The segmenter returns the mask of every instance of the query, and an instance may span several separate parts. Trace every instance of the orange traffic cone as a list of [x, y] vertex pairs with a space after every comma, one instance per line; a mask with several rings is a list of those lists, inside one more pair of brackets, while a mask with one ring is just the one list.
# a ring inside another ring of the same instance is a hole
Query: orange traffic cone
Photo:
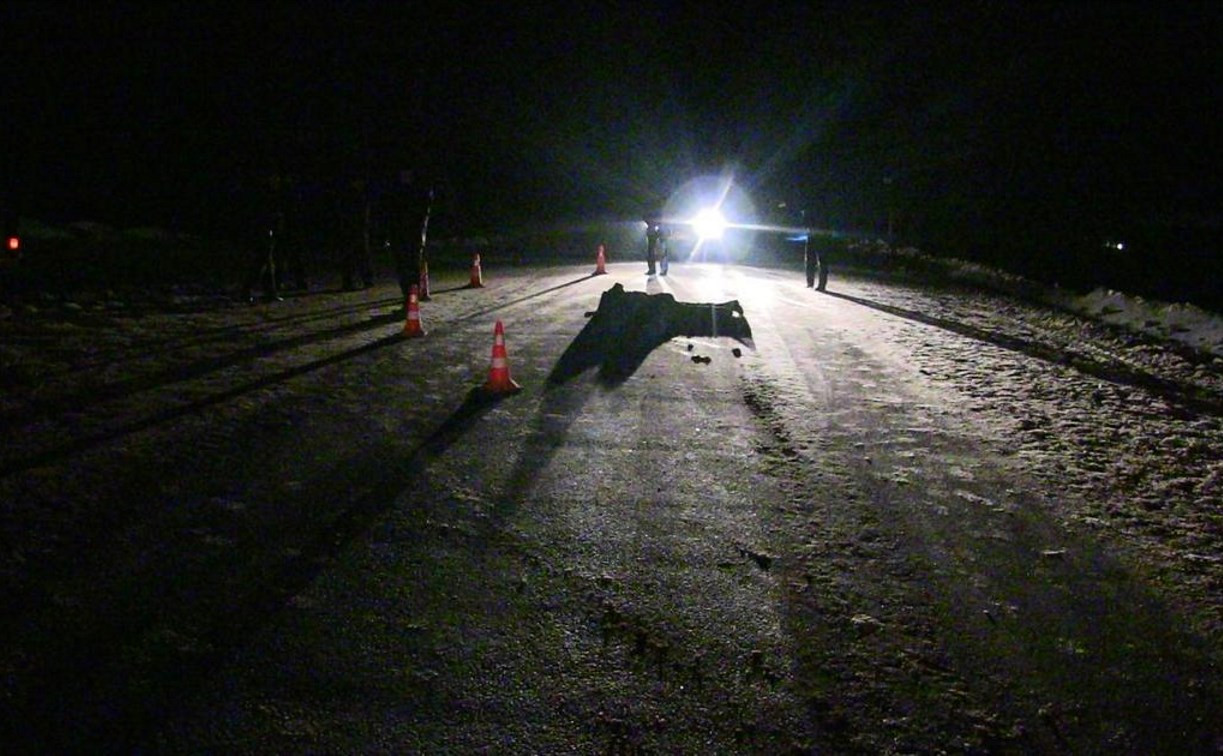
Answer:
[[429, 278], [427, 261], [422, 261], [421, 266], [419, 280], [419, 295], [420, 301], [428, 301], [431, 299], [429, 291]]
[[414, 285], [409, 288], [409, 294], [407, 304], [407, 310], [403, 333], [404, 337], [417, 337], [424, 336], [425, 332], [422, 327], [420, 319], [417, 286]]
[[471, 266], [469, 288], [479, 288], [483, 287], [481, 264], [481, 259], [478, 253], [474, 255], [473, 261]]
[[491, 364], [488, 378], [483, 388], [486, 393], [497, 394], [515, 393], [522, 388], [511, 378], [504, 338], [504, 330], [502, 322], [498, 320], [495, 325]]
[[605, 249], [603, 244], [599, 244], [597, 250], [596, 269], [593, 275], [600, 275], [608, 273], [605, 268], [606, 261], [605, 256]]

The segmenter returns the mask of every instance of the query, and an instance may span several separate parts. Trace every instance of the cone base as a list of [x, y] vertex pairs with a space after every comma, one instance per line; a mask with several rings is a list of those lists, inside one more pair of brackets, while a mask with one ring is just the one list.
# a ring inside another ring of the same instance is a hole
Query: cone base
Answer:
[[505, 379], [496, 381], [491, 380], [487, 382], [481, 387], [481, 391], [487, 395], [500, 395], [516, 393], [522, 390], [521, 386], [511, 379]]

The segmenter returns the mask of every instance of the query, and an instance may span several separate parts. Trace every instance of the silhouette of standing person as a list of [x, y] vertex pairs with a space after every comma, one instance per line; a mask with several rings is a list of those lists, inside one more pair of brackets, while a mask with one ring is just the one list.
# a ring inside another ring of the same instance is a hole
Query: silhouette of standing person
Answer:
[[807, 228], [804, 252], [805, 256], [805, 268], [807, 287], [814, 288], [818, 291], [825, 291], [828, 277], [828, 267], [826, 250], [822, 250], [816, 240], [816, 234], [814, 229]]
[[406, 301], [411, 286], [421, 284], [426, 263], [425, 254], [429, 218], [432, 207], [432, 191], [419, 183], [412, 170], [401, 170], [394, 186], [389, 193], [383, 215], [396, 274], [402, 294]]
[[659, 244], [663, 234], [660, 222], [654, 219], [646, 218], [647, 229], [646, 233], [647, 243], [646, 255], [647, 259], [647, 275], [652, 276], [656, 275], [656, 267]]
[[283, 178], [277, 173], [270, 174], [261, 186], [258, 200], [260, 204], [259, 221], [260, 238], [256, 239], [245, 282], [246, 298], [253, 304], [256, 300], [256, 291], [261, 290], [264, 301], [283, 301], [279, 293], [277, 263], [281, 252], [280, 248], [286, 229], [284, 198], [285, 188]]

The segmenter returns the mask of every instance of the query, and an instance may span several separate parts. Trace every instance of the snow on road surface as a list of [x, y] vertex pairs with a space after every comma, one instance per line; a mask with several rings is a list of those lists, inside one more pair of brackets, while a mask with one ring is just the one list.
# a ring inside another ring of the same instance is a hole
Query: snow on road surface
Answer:
[[[490, 277], [488, 290], [436, 296], [423, 312], [429, 340], [395, 343], [394, 300], [374, 293], [306, 297], [278, 306], [125, 316], [121, 311], [7, 324], [6, 358], [37, 391], [6, 393], [4, 410], [22, 425], [21, 443], [4, 448], [6, 498], [4, 572], [25, 625], [88, 624], [112, 596], [159, 595], [164, 616], [127, 619], [143, 637], [108, 667], [163, 682], [179, 656], [198, 660], [189, 686], [201, 692], [149, 741], [165, 751], [258, 744], [271, 749], [379, 750], [619, 748], [748, 750], [1205, 750], [1217, 740], [1220, 615], [1223, 368], [1217, 360], [1059, 311], [981, 292], [834, 279], [827, 296], [805, 290], [793, 272], [677, 264], [666, 279], [645, 280], [637, 266], [611, 266], [608, 278], [569, 269]], [[720, 339], [678, 339], [658, 349], [618, 387], [579, 378], [545, 391], [544, 379], [612, 280], [690, 301], [741, 300], [755, 336], [754, 351]], [[511, 364], [525, 392], [489, 408], [463, 403], [464, 391], [484, 379], [493, 316], [506, 319]], [[67, 546], [90, 549], [60, 513], [124, 525], [119, 552], [88, 551], [76, 576]], [[205, 459], [198, 475], [114, 482], [106, 471], [160, 458], [155, 470], [180, 469], [193, 452]], [[26, 637], [3, 658], [12, 695], [42, 648]], [[152, 479], [156, 517], [128, 502], [122, 516], [93, 512]], [[140, 734], [157, 728], [137, 686], [124, 690]], [[158, 571], [200, 591], [192, 602], [159, 584]], [[237, 614], [220, 606], [265, 607], [285, 590], [283, 609]], [[314, 533], [337, 512], [332, 538]], [[208, 629], [234, 620], [233, 635]]]
[[[773, 455], [814, 499], [842, 500], [814, 513], [820, 532], [799, 548], [809, 551], [807, 581], [817, 574], [879, 611], [844, 617], [844, 623], [913, 628], [928, 620], [960, 675], [971, 669], [980, 680], [948, 682], [946, 687], [971, 691], [999, 681], [1031, 711], [1078, 710], [1079, 740], [1145, 750], [1202, 732], [1221, 710], [1210, 680], [1216, 668], [1186, 624], [1218, 637], [1217, 575], [1208, 575], [1218, 531], [1218, 405], [1211, 400], [1212, 375], [1197, 368], [1152, 376], [1134, 363], [1124, 338], [1091, 329], [1069, 317], [970, 291], [928, 292], [875, 284], [847, 285], [795, 312], [794, 284], [769, 275], [736, 281], [733, 274], [721, 284], [741, 298], [757, 335], [760, 359], [745, 372], [745, 397], [774, 436]], [[1160, 598], [1120, 577], [1130, 568], [1114, 558], [1117, 549], [1143, 549], [1144, 580], [1176, 583], [1184, 593], [1166, 597], [1192, 616], [1168, 624]], [[1143, 454], [1146, 478], [1123, 475], [1133, 462], [1109, 453], [1151, 441], [1152, 435], [1172, 448], [1195, 448], [1187, 470], [1171, 458], [1156, 464]], [[910, 580], [952, 608], [941, 618], [897, 607]], [[940, 716], [948, 702], [934, 700], [917, 720], [967, 749], [974, 741]], [[1056, 724], [1026, 731], [1024, 742], [1056, 750], [1065, 736]], [[965, 706], [991, 722], [968, 723], [983, 732], [1007, 717], [965, 694]], [[1134, 518], [1165, 506], [1179, 514], [1148, 523]], [[901, 717], [893, 700], [880, 702], [877, 719]], [[1197, 678], [1167, 678], [1167, 669], [1197, 666]], [[1178, 482], [1181, 499], [1172, 501], [1165, 475]], [[835, 653], [818, 662], [824, 673], [836, 668]], [[884, 748], [885, 741], [853, 742], [854, 747]], [[919, 655], [913, 637], [900, 656]], [[846, 561], [844, 553], [886, 552]], [[905, 682], [902, 675], [887, 686], [890, 695]], [[1143, 690], [1128, 698], [1114, 690]], [[876, 642], [889, 634], [870, 632]]]

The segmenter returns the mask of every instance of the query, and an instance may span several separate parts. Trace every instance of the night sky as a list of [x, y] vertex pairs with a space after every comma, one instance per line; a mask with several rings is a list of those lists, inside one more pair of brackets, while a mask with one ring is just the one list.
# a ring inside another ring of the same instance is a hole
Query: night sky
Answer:
[[1222, 3], [629, 3], [505, 4], [353, 3], [228, 4], [10, 3], [2, 7], [6, 186], [27, 215], [204, 230], [237, 224], [242, 194], [258, 175], [280, 169], [319, 189], [357, 174], [388, 174], [408, 164], [437, 182], [451, 226], [491, 232], [518, 224], [637, 217], [695, 175], [728, 172], [766, 208], [784, 200], [823, 227], [877, 231], [891, 212], [898, 235], [946, 249], [1068, 233], [1094, 239], [1147, 224], [1205, 227], [1219, 223]]

